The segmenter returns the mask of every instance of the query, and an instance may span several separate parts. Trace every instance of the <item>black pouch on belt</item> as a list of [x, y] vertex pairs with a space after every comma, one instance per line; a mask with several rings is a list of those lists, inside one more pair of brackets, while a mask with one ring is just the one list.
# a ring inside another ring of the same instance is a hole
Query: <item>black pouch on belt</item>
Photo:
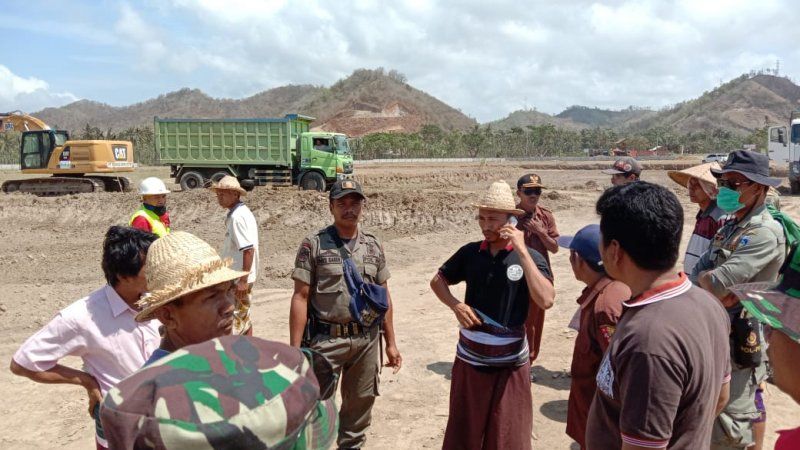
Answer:
[[756, 319], [750, 316], [743, 307], [741, 312], [732, 318], [732, 332], [731, 339], [733, 358], [736, 364], [744, 368], [753, 368], [759, 366], [762, 361], [762, 338], [760, 325]]

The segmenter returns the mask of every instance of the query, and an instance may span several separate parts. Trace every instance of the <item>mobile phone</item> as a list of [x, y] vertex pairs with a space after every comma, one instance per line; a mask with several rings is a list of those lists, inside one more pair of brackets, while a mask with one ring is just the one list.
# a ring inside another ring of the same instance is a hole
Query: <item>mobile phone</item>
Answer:
[[508, 224], [513, 226], [516, 227], [518, 223], [518, 221], [516, 217], [512, 215], [508, 220], [507, 223]]

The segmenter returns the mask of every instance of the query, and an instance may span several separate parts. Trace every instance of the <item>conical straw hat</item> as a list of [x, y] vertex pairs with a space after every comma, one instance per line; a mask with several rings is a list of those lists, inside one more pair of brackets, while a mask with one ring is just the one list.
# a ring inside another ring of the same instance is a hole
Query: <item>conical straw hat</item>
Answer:
[[239, 192], [241, 196], [245, 196], [247, 193], [241, 186], [238, 180], [234, 176], [227, 175], [222, 178], [216, 183], [212, 183], [211, 190], [215, 191], [218, 190], [234, 190]]
[[504, 180], [500, 180], [491, 184], [488, 190], [479, 203], [472, 205], [480, 209], [485, 209], [517, 215], [524, 215], [525, 211], [516, 208], [516, 204], [514, 200], [514, 196], [510, 187]]
[[169, 234], [155, 241], [149, 248], [144, 269], [149, 292], [136, 303], [140, 310], [136, 317], [136, 321], [145, 321], [153, 318], [153, 312], [162, 306], [180, 297], [220, 283], [237, 279], [247, 275], [247, 272], [236, 271], [229, 268], [232, 262], [230, 259], [222, 260], [216, 250], [204, 241], [190, 233], [180, 231]]
[[711, 172], [711, 169], [719, 170], [721, 166], [716, 162], [712, 162], [691, 167], [678, 171], [672, 170], [667, 172], [668, 176], [677, 183], [685, 187], [688, 187], [688, 182], [690, 178], [694, 178], [703, 183], [716, 189], [717, 182], [716, 179]]

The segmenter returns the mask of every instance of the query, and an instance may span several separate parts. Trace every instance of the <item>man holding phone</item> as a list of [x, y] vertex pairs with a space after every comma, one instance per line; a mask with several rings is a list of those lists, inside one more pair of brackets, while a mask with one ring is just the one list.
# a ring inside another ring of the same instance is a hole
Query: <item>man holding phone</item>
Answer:
[[[545, 187], [537, 174], [531, 173], [523, 176], [517, 181], [517, 194], [520, 200], [517, 208], [522, 210], [526, 213], [520, 217], [516, 227], [524, 232], [525, 244], [543, 256], [548, 266], [550, 266], [549, 253], [556, 253], [559, 247], [557, 240], [560, 237], [552, 211], [538, 204], [542, 191]], [[530, 347], [530, 360], [531, 364], [538, 356], [541, 342], [545, 312], [536, 305], [531, 305], [526, 322], [526, 333]]]
[[[480, 203], [475, 205], [478, 209], [478, 222], [485, 240], [464, 245], [442, 265], [429, 284], [436, 296], [453, 311], [461, 327], [455, 360], [452, 371], [449, 417], [443, 444], [443, 449], [492, 448], [531, 449], [532, 407], [529, 352], [524, 325], [530, 306], [535, 305], [544, 310], [552, 307], [555, 293], [549, 266], [542, 255], [525, 244], [524, 233], [508, 221], [525, 213], [517, 209], [510, 186], [503, 180], [493, 183]], [[452, 295], [449, 285], [466, 282], [466, 294], [463, 302]]]

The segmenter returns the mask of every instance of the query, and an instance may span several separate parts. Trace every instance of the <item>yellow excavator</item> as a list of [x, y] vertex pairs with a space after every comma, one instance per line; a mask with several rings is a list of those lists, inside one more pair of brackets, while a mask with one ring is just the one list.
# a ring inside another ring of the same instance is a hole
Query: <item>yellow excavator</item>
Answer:
[[2, 191], [7, 193], [20, 192], [46, 196], [107, 191], [128, 191], [132, 188], [129, 178], [114, 175], [121, 172], [133, 172], [136, 167], [133, 156], [133, 144], [127, 141], [93, 140], [70, 140], [66, 130], [53, 130], [40, 120], [17, 111], [9, 114], [0, 114], [0, 131], [22, 131], [20, 150], [20, 166], [22, 174], [34, 174], [51, 175], [50, 177], [32, 178], [6, 181], [2, 185]]

